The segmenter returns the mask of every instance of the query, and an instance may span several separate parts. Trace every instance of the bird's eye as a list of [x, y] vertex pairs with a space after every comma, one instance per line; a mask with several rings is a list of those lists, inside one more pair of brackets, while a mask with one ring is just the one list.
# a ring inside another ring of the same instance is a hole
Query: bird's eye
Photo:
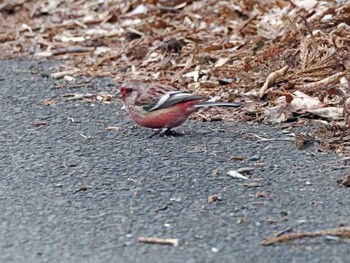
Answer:
[[134, 90], [132, 88], [128, 88], [126, 89], [127, 93], [130, 93]]

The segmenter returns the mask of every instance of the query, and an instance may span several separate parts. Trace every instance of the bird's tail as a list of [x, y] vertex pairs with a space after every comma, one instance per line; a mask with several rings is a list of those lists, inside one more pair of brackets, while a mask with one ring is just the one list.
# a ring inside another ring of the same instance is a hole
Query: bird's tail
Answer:
[[208, 102], [201, 102], [193, 106], [198, 108], [214, 106], [233, 107], [239, 107], [242, 105], [238, 103], [221, 102], [210, 102], [206, 101]]

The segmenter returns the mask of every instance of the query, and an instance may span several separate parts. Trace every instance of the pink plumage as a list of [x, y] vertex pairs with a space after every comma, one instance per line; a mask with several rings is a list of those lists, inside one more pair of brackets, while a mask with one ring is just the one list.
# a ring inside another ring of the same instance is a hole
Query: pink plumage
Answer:
[[148, 128], [159, 129], [158, 134], [161, 129], [167, 129], [167, 131], [184, 123], [190, 115], [201, 107], [214, 106], [223, 106], [236, 107], [241, 106], [234, 103], [212, 102], [205, 102], [201, 96], [177, 90], [168, 85], [158, 84], [144, 83], [137, 81], [127, 81], [121, 85], [120, 89], [122, 100], [126, 110], [135, 123]]

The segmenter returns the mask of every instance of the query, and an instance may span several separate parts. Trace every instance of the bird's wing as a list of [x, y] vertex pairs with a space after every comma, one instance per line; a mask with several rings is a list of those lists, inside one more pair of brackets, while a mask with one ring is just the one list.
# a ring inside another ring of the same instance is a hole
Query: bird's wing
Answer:
[[198, 100], [202, 98], [201, 96], [195, 95], [185, 92], [177, 90], [170, 86], [166, 85], [152, 84], [144, 87], [145, 89], [143, 93], [137, 99], [135, 105], [142, 106], [144, 110], [149, 112], [169, 107], [179, 103], [191, 100]]
[[199, 100], [203, 97], [197, 95], [193, 95], [193, 94], [180, 91], [170, 91], [161, 97], [158, 101], [143, 107], [146, 111], [153, 111], [169, 107], [182, 102], [193, 100]]

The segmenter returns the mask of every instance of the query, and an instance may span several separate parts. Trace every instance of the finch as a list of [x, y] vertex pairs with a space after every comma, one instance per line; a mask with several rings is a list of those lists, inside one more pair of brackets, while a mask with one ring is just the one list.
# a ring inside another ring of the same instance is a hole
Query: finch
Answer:
[[151, 137], [159, 133], [165, 128], [165, 134], [170, 133], [172, 128], [179, 126], [184, 123], [191, 114], [197, 111], [201, 108], [211, 106], [216, 106], [239, 107], [240, 105], [235, 103], [215, 102], [209, 102], [204, 100], [202, 96], [197, 95], [175, 89], [171, 86], [162, 84], [150, 83], [145, 83], [137, 81], [127, 81], [120, 86], [121, 98], [127, 112], [133, 121], [139, 125], [147, 128], [158, 129]]

